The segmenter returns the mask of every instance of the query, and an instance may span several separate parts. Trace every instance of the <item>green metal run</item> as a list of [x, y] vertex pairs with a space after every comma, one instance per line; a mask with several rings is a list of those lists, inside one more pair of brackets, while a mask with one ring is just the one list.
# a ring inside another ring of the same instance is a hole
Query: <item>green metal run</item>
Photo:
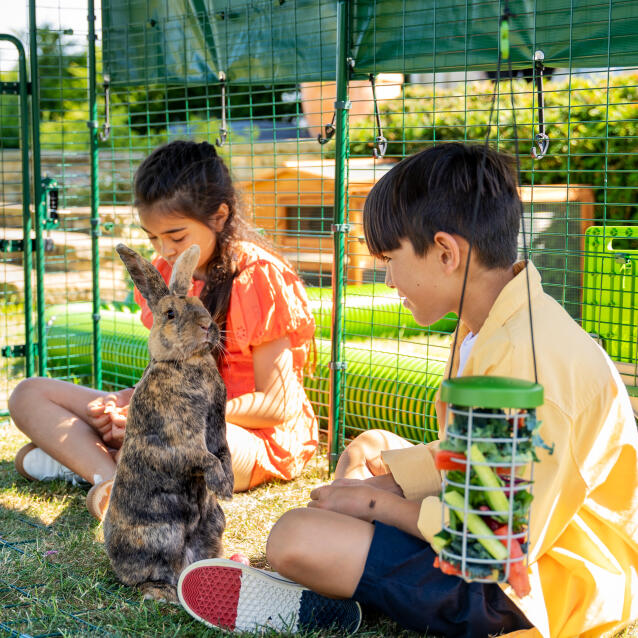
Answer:
[[[633, 177], [638, 161], [634, 147], [638, 94], [635, 66], [638, 17], [634, 2], [502, 2], [436, 1], [425, 6], [416, 0], [348, 3], [342, 0], [255, 1], [186, 3], [170, 0], [102, 0], [100, 15], [93, 0], [87, 0], [82, 30], [67, 27], [67, 0], [54, 0], [63, 18], [57, 26], [38, 21], [39, 0], [29, 0], [29, 60], [33, 82], [31, 89], [32, 167], [21, 188], [33, 181], [35, 256], [37, 339], [27, 329], [25, 373], [56, 374], [67, 363], [50, 357], [44, 311], [51, 303], [92, 300], [92, 386], [105, 388], [100, 303], [127, 300], [131, 287], [113, 253], [113, 245], [121, 239], [144, 251], [146, 243], [132, 211], [131, 182], [136, 166], [154, 146], [178, 137], [224, 141], [219, 147], [243, 193], [253, 220], [296, 266], [307, 285], [322, 287], [317, 337], [331, 340], [328, 447], [332, 465], [345, 440], [345, 424], [360, 415], [349, 412], [366, 408], [345, 401], [352, 378], [348, 356], [355, 341], [374, 351], [418, 352], [423, 361], [444, 361], [454, 317], [424, 333], [405, 312], [384, 311], [383, 266], [366, 254], [361, 224], [361, 208], [368, 189], [400, 158], [439, 141], [484, 139], [486, 122], [485, 101], [495, 88], [490, 75], [497, 66], [499, 20], [504, 10], [510, 12], [514, 109], [506, 86], [497, 91], [494, 145], [512, 152], [515, 114], [521, 154], [528, 253], [541, 270], [546, 290], [582, 323], [585, 236], [588, 226], [629, 226], [638, 218]], [[29, 250], [23, 253], [24, 288], [6, 286], [7, 299], [18, 298], [31, 313]], [[549, 135], [549, 152], [542, 158], [528, 156], [542, 128]], [[110, 137], [100, 136], [100, 123], [110, 110]], [[354, 320], [350, 307], [371, 309], [369, 316]], [[104, 110], [98, 86], [111, 83]], [[60, 214], [54, 220], [50, 204], [57, 191]], [[319, 122], [322, 144], [317, 144], [314, 118]], [[30, 200], [20, 197], [23, 218]], [[7, 274], [12, 272], [14, 257], [7, 257]], [[43, 250], [48, 241], [55, 245], [50, 255]], [[7, 394], [16, 380], [14, 376], [6, 382]], [[537, 90], [541, 72], [546, 86]]]
[[[23, 44], [14, 36], [7, 34], [0, 34], [0, 41], [9, 42], [15, 46], [18, 53], [18, 85], [20, 113], [20, 139], [22, 182], [22, 225], [24, 257], [23, 261], [24, 273], [24, 305], [25, 345], [26, 375], [31, 377], [34, 373], [34, 349], [33, 328], [31, 310], [33, 304], [31, 279], [32, 263], [32, 242], [24, 240], [31, 237], [32, 224], [30, 210], [30, 188], [29, 133], [28, 83], [26, 61], [26, 55]], [[9, 411], [1, 410], [0, 416], [7, 416]], [[4, 85], [0, 84], [0, 87], [4, 93]]]

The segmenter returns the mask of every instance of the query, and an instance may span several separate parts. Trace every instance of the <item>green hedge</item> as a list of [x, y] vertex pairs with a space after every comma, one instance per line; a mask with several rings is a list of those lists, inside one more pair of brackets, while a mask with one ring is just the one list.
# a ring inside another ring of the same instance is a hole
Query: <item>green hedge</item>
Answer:
[[[588, 78], [571, 76], [545, 82], [545, 122], [550, 141], [548, 155], [539, 161], [533, 161], [529, 153], [537, 128], [531, 124], [537, 121], [534, 85], [519, 79], [513, 82], [515, 110], [523, 184], [587, 184], [595, 189], [596, 201], [607, 206], [595, 206], [598, 219], [638, 220], [636, 193], [638, 185], [638, 72], [608, 76], [602, 74]], [[380, 103], [382, 131], [389, 142], [387, 156], [403, 157], [422, 149], [435, 141], [485, 141], [493, 84], [489, 81], [445, 88], [437, 86], [405, 85], [403, 98]], [[515, 152], [513, 116], [509, 81], [503, 81], [490, 135], [493, 145], [506, 152]], [[350, 126], [351, 155], [370, 155], [375, 135], [373, 118], [369, 118]]]

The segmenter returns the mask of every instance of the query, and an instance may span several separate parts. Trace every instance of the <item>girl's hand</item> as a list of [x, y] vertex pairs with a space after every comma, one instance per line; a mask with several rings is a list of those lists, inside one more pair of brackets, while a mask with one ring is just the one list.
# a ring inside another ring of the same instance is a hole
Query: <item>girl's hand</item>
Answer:
[[118, 392], [105, 395], [93, 400], [87, 405], [86, 416], [86, 420], [100, 435], [105, 443], [116, 446], [123, 438], [123, 433], [126, 423], [126, 419], [128, 411], [128, 406], [134, 390], [133, 388], [128, 388]]

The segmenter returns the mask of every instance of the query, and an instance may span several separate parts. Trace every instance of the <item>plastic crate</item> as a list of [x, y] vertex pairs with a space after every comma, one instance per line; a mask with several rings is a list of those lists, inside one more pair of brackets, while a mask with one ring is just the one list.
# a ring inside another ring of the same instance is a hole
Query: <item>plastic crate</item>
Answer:
[[617, 362], [635, 365], [638, 360], [638, 226], [592, 226], [586, 230], [583, 303], [583, 328], [591, 334], [599, 338], [603, 346], [612, 359]]

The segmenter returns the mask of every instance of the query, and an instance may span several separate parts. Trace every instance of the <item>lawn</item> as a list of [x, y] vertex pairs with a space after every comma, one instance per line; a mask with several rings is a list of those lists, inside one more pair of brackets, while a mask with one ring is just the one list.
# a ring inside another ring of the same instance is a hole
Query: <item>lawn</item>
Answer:
[[[178, 606], [142, 600], [137, 591], [119, 585], [114, 578], [104, 551], [102, 527], [84, 508], [86, 490], [63, 482], [29, 483], [16, 473], [12, 458], [27, 439], [11, 424], [5, 420], [0, 427], [0, 636], [127, 636], [188, 637], [229, 635], [209, 628], [195, 621]], [[227, 519], [227, 529], [224, 537], [226, 556], [240, 551], [249, 557], [253, 566], [267, 567], [264, 550], [268, 531], [281, 514], [291, 508], [306, 505], [310, 490], [328, 480], [326, 456], [320, 456], [309, 465], [303, 476], [291, 482], [270, 484], [236, 496], [224, 506]], [[371, 638], [393, 636], [408, 638], [419, 634], [404, 631], [387, 619], [366, 615], [358, 636]], [[627, 638], [638, 638], [638, 623], [617, 636]], [[308, 638], [323, 638], [328, 633], [304, 634]]]
[[[17, 474], [12, 463], [15, 453], [27, 439], [8, 421], [0, 422], [0, 636], [144, 636], [170, 637], [228, 635], [208, 628], [194, 620], [178, 606], [142, 600], [137, 591], [118, 584], [111, 571], [103, 546], [102, 526], [90, 516], [85, 506], [86, 490], [63, 482], [30, 483]], [[310, 490], [328, 480], [326, 457], [322, 455], [311, 463], [302, 477], [288, 483], [273, 483], [236, 496], [229, 502], [223, 503], [227, 521], [224, 543], [226, 557], [238, 551], [248, 556], [255, 567], [266, 567], [265, 548], [268, 531], [285, 510], [307, 504]], [[358, 634], [366, 637], [397, 636], [411, 637], [417, 634], [400, 630], [395, 624], [385, 619], [368, 617]], [[312, 632], [307, 638], [319, 638], [329, 634]]]

